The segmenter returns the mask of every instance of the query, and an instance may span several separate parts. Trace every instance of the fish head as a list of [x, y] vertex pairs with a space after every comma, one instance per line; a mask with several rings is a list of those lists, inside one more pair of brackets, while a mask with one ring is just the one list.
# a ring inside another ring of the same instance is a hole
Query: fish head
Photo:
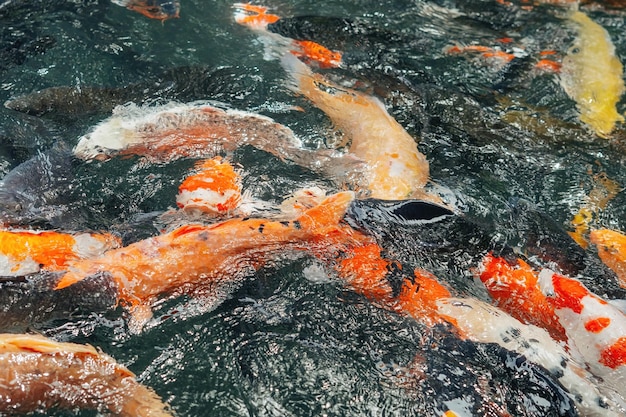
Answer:
[[137, 12], [147, 17], [158, 20], [164, 21], [170, 19], [179, 17], [180, 8], [180, 4], [178, 0], [135, 0], [130, 2], [125, 6], [129, 9]]
[[114, 157], [123, 151], [132, 143], [131, 136], [128, 129], [124, 127], [121, 118], [113, 117], [99, 124], [90, 132], [81, 137], [73, 150], [74, 156], [80, 159], [89, 161], [94, 160], [105, 161]]

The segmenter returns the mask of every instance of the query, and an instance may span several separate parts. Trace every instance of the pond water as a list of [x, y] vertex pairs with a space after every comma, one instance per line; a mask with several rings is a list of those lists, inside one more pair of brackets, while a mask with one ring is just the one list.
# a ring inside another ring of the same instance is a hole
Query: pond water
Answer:
[[[285, 19], [274, 30], [287, 37], [307, 38], [344, 53], [345, 67], [328, 72], [378, 94], [390, 112], [414, 138], [429, 161], [432, 183], [459, 212], [460, 224], [420, 226], [392, 225], [360, 219], [365, 230], [373, 234], [390, 256], [409, 266], [429, 269], [457, 295], [491, 300], [471, 272], [488, 248], [509, 246], [545, 263], [550, 259], [569, 265], [582, 258], [581, 278], [592, 291], [612, 299], [625, 295], [598, 260], [593, 248], [575, 250], [564, 232], [573, 230], [570, 223], [602, 176], [614, 181], [620, 189], [626, 184], [626, 130], [620, 122], [608, 139], [598, 137], [580, 119], [575, 103], [560, 87], [557, 74], [535, 68], [542, 51], [552, 50], [555, 61], [566, 55], [576, 36], [562, 6], [488, 0], [334, 1], [273, 0], [264, 4]], [[563, 389], [535, 365], [496, 345], [459, 339], [447, 326], [428, 327], [425, 323], [387, 310], [354, 293], [313, 257], [286, 257], [249, 274], [228, 294], [196, 300], [184, 297], [162, 301], [155, 309], [155, 320], [140, 334], [130, 334], [124, 308], [69, 317], [35, 318], [9, 331], [36, 330], [58, 340], [92, 344], [129, 367], [142, 383], [153, 388], [178, 416], [440, 416], [450, 409], [461, 415], [565, 416]], [[309, 149], [331, 147], [337, 140], [330, 121], [320, 110], [287, 88], [280, 62], [267, 59], [257, 33], [234, 22], [232, 1], [181, 0], [180, 18], [160, 23], [105, 0], [0, 0], [0, 103], [50, 87], [70, 86], [93, 91], [86, 105], [74, 105], [60, 96], [30, 114], [0, 107], [0, 174], [7, 179], [16, 168], [28, 173], [10, 185], [37, 194], [31, 205], [17, 214], [5, 209], [9, 224], [69, 230], [112, 230], [130, 242], [158, 233], [151, 214], [173, 208], [178, 187], [194, 160], [152, 165], [135, 158], [86, 163], [77, 161], [56, 165], [38, 176], [20, 164], [38, 157], [47, 162], [59, 144], [70, 147], [97, 122], [109, 116], [114, 104], [208, 100], [266, 115], [293, 129]], [[333, 181], [250, 147], [242, 147], [229, 156], [245, 170], [243, 187], [258, 198], [276, 203], [300, 187], [316, 185], [333, 191]], [[625, 9], [601, 4], [586, 4], [581, 10], [606, 29], [622, 62], [626, 59]], [[626, 231], [625, 193], [619, 192], [595, 213], [592, 226]], [[473, 52], [450, 54], [449, 46], [476, 44], [514, 52], [519, 56], [509, 63]], [[94, 411], [58, 411], [54, 415], [95, 415]], [[624, 98], [616, 106], [622, 114], [626, 108]], [[24, 308], [38, 306], [33, 299]]]

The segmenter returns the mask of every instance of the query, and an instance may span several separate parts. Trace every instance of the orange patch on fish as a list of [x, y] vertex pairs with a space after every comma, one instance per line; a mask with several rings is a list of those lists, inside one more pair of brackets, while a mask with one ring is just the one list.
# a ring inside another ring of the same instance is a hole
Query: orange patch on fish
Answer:
[[601, 351], [600, 363], [606, 366], [613, 369], [626, 364], [626, 335], [618, 339], [615, 343]]
[[78, 233], [74, 234], [51, 231], [0, 230], [0, 272], [4, 275], [23, 275], [36, 272], [41, 268], [53, 271], [64, 269], [69, 262], [88, 257], [99, 256], [107, 250], [118, 247], [122, 244], [119, 239], [109, 234], [100, 234]]
[[353, 248], [347, 257], [341, 261], [338, 268], [341, 275], [358, 292], [373, 300], [380, 301], [388, 300], [391, 296], [391, 289], [385, 278], [389, 270], [390, 262], [381, 257], [381, 248], [375, 243], [371, 243]]
[[547, 59], [541, 59], [534, 65], [537, 69], [549, 72], [558, 73], [561, 69], [561, 64], [555, 61]]
[[309, 64], [315, 61], [320, 68], [335, 68], [341, 66], [342, 56], [341, 52], [331, 50], [313, 41], [301, 40], [296, 40], [292, 42], [297, 46], [297, 50], [292, 50], [291, 53]]
[[235, 19], [237, 23], [251, 27], [260, 29], [265, 27], [270, 24], [277, 22], [280, 18], [279, 16], [267, 13], [268, 9], [267, 7], [254, 5], [247, 3], [236, 3], [232, 6], [238, 10], [235, 15]]
[[594, 333], [598, 333], [610, 325], [611, 321], [610, 318], [604, 317], [599, 317], [601, 318], [592, 319], [584, 323], [584, 326], [587, 331]]
[[434, 275], [424, 270], [417, 269], [413, 280], [405, 279], [400, 293], [396, 299], [397, 306], [402, 312], [422, 321], [430, 327], [446, 322], [451, 322], [454, 324], [454, 319], [443, 318], [437, 311], [437, 301], [443, 299], [452, 297], [447, 288], [440, 284]]
[[[564, 308], [568, 308], [579, 315], [584, 307], [582, 303], [583, 298], [592, 294], [589, 291], [583, 284], [576, 280], [553, 273], [552, 276], [552, 284], [554, 292], [554, 295], [550, 297], [554, 306], [558, 309]], [[604, 300], [597, 298], [598, 302], [602, 304], [607, 304]]]

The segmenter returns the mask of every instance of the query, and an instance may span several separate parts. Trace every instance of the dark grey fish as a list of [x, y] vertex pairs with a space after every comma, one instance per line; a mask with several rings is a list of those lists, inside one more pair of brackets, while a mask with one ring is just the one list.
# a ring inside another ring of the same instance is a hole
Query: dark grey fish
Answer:
[[88, 86], [63, 86], [53, 87], [9, 99], [4, 104], [6, 108], [36, 116], [43, 116], [65, 120], [81, 119], [88, 115], [98, 115], [109, 114], [116, 106], [131, 102], [138, 104], [144, 104], [156, 102], [175, 101], [185, 102], [209, 99], [227, 101], [237, 92], [237, 97], [245, 97], [255, 93], [257, 83], [250, 81], [254, 75], [245, 70], [231, 67], [212, 68], [203, 66], [193, 66], [191, 67], [179, 67], [168, 70], [161, 74], [143, 81], [120, 87]]
[[95, 275], [72, 286], [61, 290], [54, 290], [55, 286], [62, 273], [54, 273], [46, 272], [18, 278], [0, 278], [0, 332], [16, 332], [31, 328], [40, 328], [44, 327], [53, 320], [65, 320], [95, 313], [104, 312], [113, 308], [117, 299], [117, 291], [112, 280], [105, 275]]

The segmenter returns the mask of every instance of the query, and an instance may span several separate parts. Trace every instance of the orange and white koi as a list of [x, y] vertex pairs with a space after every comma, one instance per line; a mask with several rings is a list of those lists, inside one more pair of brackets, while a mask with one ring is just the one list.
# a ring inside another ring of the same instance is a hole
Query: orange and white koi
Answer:
[[616, 123], [624, 121], [624, 116], [618, 112], [616, 106], [625, 90], [622, 64], [615, 53], [615, 48], [607, 31], [600, 25], [580, 11], [573, 11], [567, 19], [577, 27], [578, 35], [567, 55], [562, 62], [560, 77], [560, 83], [565, 92], [576, 102], [580, 116], [580, 120], [588, 126], [600, 137], [607, 138], [615, 128]]
[[151, 304], [163, 295], [175, 295], [186, 293], [202, 296], [236, 284], [242, 274], [260, 267], [268, 260], [284, 257], [287, 251], [331, 251], [339, 243], [359, 239], [359, 235], [348, 226], [340, 223], [348, 206], [355, 196], [350, 192], [342, 192], [326, 198], [319, 204], [291, 220], [275, 220], [250, 218], [234, 219], [211, 225], [186, 225], [168, 233], [137, 242], [125, 247], [108, 251], [100, 258], [72, 262], [57, 284], [56, 289], [62, 289], [95, 274], [102, 273], [111, 277], [118, 289], [119, 300], [130, 307], [134, 322], [138, 327], [151, 317]]
[[302, 152], [301, 142], [290, 129], [267, 117], [252, 113], [228, 109], [224, 110], [211, 105], [200, 103], [177, 104], [149, 107], [140, 107], [133, 105], [116, 107], [111, 117], [98, 124], [91, 132], [81, 137], [73, 151], [76, 157], [86, 160], [105, 160], [115, 156], [142, 156], [153, 162], [167, 162], [180, 158], [200, 158], [214, 155], [222, 150], [231, 151], [241, 146], [250, 145], [271, 153], [282, 159], [295, 159]]
[[626, 401], [626, 392], [622, 382], [626, 376], [626, 315], [619, 309], [591, 292], [578, 280], [555, 273], [547, 268], [538, 273], [532, 270], [526, 263], [519, 261], [517, 265], [511, 265], [505, 260], [488, 255], [480, 272], [480, 278], [490, 293], [503, 309], [527, 322], [548, 329], [551, 334], [557, 334], [558, 340], [565, 340], [572, 355], [581, 358], [595, 376], [602, 378], [605, 387], [619, 394], [622, 403]]
[[179, 187], [179, 192], [176, 198], [176, 205], [183, 210], [190, 212], [199, 212], [216, 215], [228, 214], [240, 206], [242, 198], [242, 191], [240, 177], [231, 164], [219, 157], [202, 161], [195, 166], [198, 172], [186, 178]]
[[600, 258], [604, 264], [614, 271], [618, 278], [621, 287], [626, 288], [626, 235], [620, 232], [608, 229], [599, 229], [590, 231], [590, 240], [596, 247]]
[[90, 409], [127, 417], [168, 417], [172, 416], [167, 407], [155, 392], [137, 382], [133, 373], [110, 357], [89, 345], [57, 342], [39, 335], [21, 334], [0, 334], [0, 415], [19, 415], [37, 411], [43, 412], [50, 408], [57, 408], [73, 410], [77, 408]]
[[65, 233], [53, 231], [13, 230], [0, 230], [0, 276], [21, 276], [38, 272], [42, 269], [53, 271], [63, 270], [71, 262], [75, 260], [100, 256], [108, 250], [121, 246], [121, 240], [111, 234], [79, 233]]
[[149, 18], [164, 21], [173, 18], [179, 18], [180, 5], [178, 0], [110, 0], [114, 3], [139, 13]]

